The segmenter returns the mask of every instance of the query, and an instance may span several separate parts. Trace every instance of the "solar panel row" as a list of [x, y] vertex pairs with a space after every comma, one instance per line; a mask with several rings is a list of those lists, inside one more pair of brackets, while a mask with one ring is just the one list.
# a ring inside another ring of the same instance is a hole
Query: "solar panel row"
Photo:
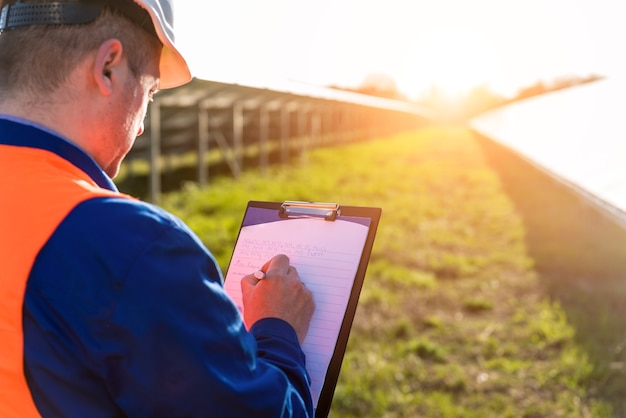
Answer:
[[257, 164], [263, 171], [269, 163], [270, 149], [278, 150], [282, 163], [296, 155], [303, 154], [311, 147], [332, 145], [342, 142], [362, 139], [414, 127], [431, 118], [426, 109], [413, 103], [363, 95], [351, 92], [291, 83], [270, 88], [262, 86], [246, 86], [198, 79], [194, 79], [187, 85], [158, 93], [149, 109], [144, 137], [138, 140], [126, 159], [131, 162], [135, 159], [145, 159], [151, 162], [150, 191], [152, 201], [159, 200], [161, 175], [158, 162], [163, 156], [186, 153], [198, 155], [198, 183], [207, 183], [209, 166], [205, 158], [209, 149], [217, 149], [235, 177], [244, 169], [244, 157], [253, 148], [258, 155]]
[[498, 142], [522, 156], [557, 180], [576, 191], [584, 198], [615, 218], [621, 225], [626, 225], [626, 148], [626, 132], [623, 121], [626, 110], [626, 81], [618, 79], [604, 79], [525, 100], [485, 113], [471, 121], [472, 128], [481, 134]]

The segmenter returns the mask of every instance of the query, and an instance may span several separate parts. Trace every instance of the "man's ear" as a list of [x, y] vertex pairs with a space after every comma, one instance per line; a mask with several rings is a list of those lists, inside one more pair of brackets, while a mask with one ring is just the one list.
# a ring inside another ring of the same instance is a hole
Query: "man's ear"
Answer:
[[101, 44], [96, 53], [95, 62], [92, 75], [96, 85], [102, 94], [107, 96], [113, 93], [113, 83], [115, 80], [116, 72], [120, 70], [121, 63], [123, 62], [123, 47], [121, 42], [117, 39], [109, 39]]

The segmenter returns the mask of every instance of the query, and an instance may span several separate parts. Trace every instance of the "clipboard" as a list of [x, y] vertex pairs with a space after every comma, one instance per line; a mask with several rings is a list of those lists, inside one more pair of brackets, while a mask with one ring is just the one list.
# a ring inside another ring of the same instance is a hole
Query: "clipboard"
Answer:
[[301, 279], [313, 294], [316, 308], [307, 336], [303, 342], [302, 347], [307, 359], [307, 370], [312, 379], [311, 389], [316, 418], [327, 417], [331, 404], [352, 325], [382, 210], [374, 207], [345, 206], [332, 203], [288, 201], [282, 202], [250, 201], [247, 206], [226, 275], [224, 287], [226, 291], [242, 311], [240, 281], [242, 277], [255, 271], [274, 255], [281, 253], [286, 254], [299, 273]]

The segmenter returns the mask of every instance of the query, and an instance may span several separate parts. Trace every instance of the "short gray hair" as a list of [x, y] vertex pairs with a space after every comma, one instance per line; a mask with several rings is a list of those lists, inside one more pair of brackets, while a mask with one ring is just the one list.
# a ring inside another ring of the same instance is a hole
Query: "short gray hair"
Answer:
[[[0, 97], [15, 91], [24, 91], [29, 94], [51, 93], [64, 82], [67, 77], [87, 54], [95, 50], [106, 40], [114, 38], [121, 40], [131, 70], [137, 75], [141, 74], [150, 59], [160, 52], [162, 45], [158, 38], [131, 21], [118, 11], [107, 6], [94, 21], [86, 24], [66, 25], [35, 25], [6, 30], [0, 34]], [[8, 0], [0, 0], [0, 8], [6, 4]], [[46, 2], [51, 0], [41, 0], [37, 2]]]

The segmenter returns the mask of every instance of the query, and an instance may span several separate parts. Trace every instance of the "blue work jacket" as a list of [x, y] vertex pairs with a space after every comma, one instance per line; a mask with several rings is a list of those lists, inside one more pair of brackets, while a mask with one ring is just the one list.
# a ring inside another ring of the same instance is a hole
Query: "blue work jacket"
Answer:
[[[247, 331], [239, 312], [223, 289], [223, 277], [212, 255], [184, 223], [162, 209], [119, 193], [110, 179], [86, 153], [54, 132], [19, 119], [0, 115], [0, 266], [5, 266], [0, 275], [0, 346], [0, 406], [1, 416], [27, 416], [34, 410], [43, 417], [83, 418], [140, 417], [268, 417], [313, 416], [313, 409], [304, 357], [293, 328], [281, 319], [268, 318], [258, 322]], [[25, 398], [35, 406], [30, 410]]]

